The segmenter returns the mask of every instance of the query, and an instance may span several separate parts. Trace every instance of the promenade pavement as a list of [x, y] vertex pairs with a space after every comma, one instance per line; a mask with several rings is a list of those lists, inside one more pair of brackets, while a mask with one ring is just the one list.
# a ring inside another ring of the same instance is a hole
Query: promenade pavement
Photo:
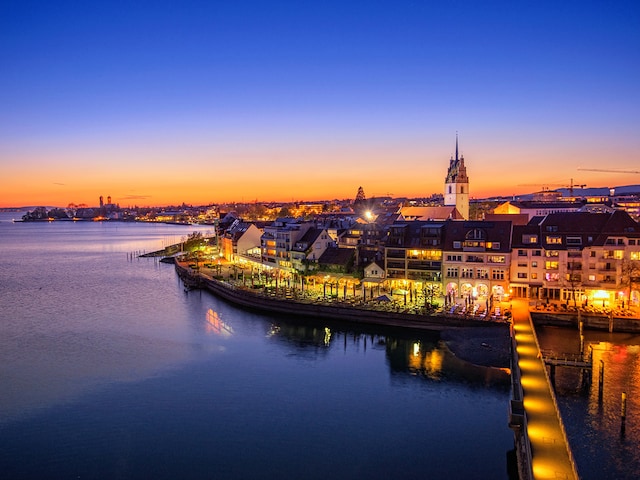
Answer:
[[537, 480], [550, 479], [577, 479], [578, 477], [565, 434], [556, 406], [555, 397], [548, 380], [544, 363], [539, 353], [539, 348], [529, 313], [528, 301], [524, 300], [512, 300], [513, 326], [522, 385], [524, 393], [524, 408], [526, 412], [528, 437], [531, 445], [533, 478]]

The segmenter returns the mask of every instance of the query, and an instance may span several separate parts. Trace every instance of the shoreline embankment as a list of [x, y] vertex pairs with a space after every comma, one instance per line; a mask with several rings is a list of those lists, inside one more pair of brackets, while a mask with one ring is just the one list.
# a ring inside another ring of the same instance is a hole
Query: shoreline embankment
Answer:
[[338, 302], [308, 301], [272, 296], [260, 295], [256, 291], [214, 278], [202, 273], [192, 273], [189, 267], [175, 261], [175, 267], [178, 274], [187, 286], [194, 287], [202, 287], [223, 298], [233, 303], [251, 309], [282, 314], [300, 315], [347, 321], [358, 324], [368, 324], [424, 330], [440, 330], [453, 327], [488, 327], [508, 329], [508, 322], [504, 321], [480, 320], [470, 317], [460, 316], [428, 315], [417, 313], [408, 313], [389, 311], [381, 311]]
[[193, 272], [187, 264], [175, 261], [175, 270], [185, 285], [190, 288], [204, 288], [216, 296], [242, 308], [258, 312], [296, 317], [301, 316], [316, 320], [321, 319], [361, 326], [375, 326], [437, 332], [454, 355], [462, 360], [479, 366], [502, 369], [508, 368], [510, 359], [509, 347], [510, 343], [509, 323], [505, 321], [481, 320], [460, 316], [428, 315], [377, 310], [338, 302], [313, 301], [265, 295], [260, 291], [240, 286], [197, 272]]
[[583, 329], [623, 333], [640, 333], [640, 319], [635, 317], [612, 315], [582, 313], [579, 315], [575, 312], [539, 312], [534, 310], [530, 310], [530, 314], [534, 325], [555, 326], [579, 330], [581, 321]]

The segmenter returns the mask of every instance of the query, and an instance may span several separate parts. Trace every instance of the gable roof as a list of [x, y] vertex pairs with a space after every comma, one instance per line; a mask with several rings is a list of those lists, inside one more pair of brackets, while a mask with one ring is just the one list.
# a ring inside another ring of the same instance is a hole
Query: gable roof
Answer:
[[[527, 233], [540, 235], [536, 246], [542, 246], [560, 250], [571, 248], [581, 248], [587, 246], [602, 246], [606, 244], [608, 236], [622, 236], [634, 238], [640, 238], [640, 224], [634, 220], [624, 211], [617, 210], [610, 213], [570, 212], [553, 213], [542, 217], [535, 217], [525, 226], [514, 227], [513, 247], [532, 246], [522, 244], [522, 236]], [[547, 243], [547, 238], [562, 237], [561, 243]], [[566, 237], [575, 237], [573, 244], [568, 244]]]
[[354, 249], [350, 248], [328, 247], [322, 254], [318, 260], [318, 263], [322, 265], [333, 265], [346, 266], [349, 262], [354, 257], [355, 253]]
[[419, 221], [434, 220], [461, 219], [463, 218], [455, 206], [426, 206], [422, 207], [410, 206], [405, 207], [400, 207], [399, 214], [406, 220], [421, 220]]
[[308, 250], [318, 238], [326, 230], [318, 228], [313, 227], [315, 228], [310, 228], [304, 233], [302, 237], [295, 242], [291, 249], [291, 250], [300, 252]]
[[443, 251], [453, 250], [453, 241], [464, 242], [469, 234], [477, 230], [481, 232], [484, 237], [483, 240], [494, 244], [499, 243], [499, 248], [486, 249], [487, 252], [500, 252], [507, 253], [511, 251], [511, 245], [512, 223], [509, 221], [450, 221], [445, 223], [443, 245]]

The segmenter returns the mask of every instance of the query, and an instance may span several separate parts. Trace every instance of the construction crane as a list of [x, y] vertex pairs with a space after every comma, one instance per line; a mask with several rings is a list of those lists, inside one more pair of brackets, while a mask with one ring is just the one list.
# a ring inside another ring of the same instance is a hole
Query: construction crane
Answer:
[[569, 188], [570, 197], [574, 195], [573, 194], [574, 188], [582, 188], [586, 187], [586, 184], [574, 184], [572, 177], [569, 185], [563, 184], [521, 184], [517, 186], [529, 186], [542, 187], [542, 191], [549, 191], [550, 187], [563, 188]]
[[640, 174], [640, 171], [631, 170], [627, 170], [605, 169], [596, 169], [582, 168], [578, 168], [578, 170], [583, 171], [599, 172], [608, 173], [612, 173], [633, 174]]

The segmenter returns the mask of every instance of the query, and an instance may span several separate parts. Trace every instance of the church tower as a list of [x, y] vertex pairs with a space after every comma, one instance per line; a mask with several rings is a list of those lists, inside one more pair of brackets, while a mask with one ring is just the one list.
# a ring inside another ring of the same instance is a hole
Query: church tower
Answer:
[[465, 220], [469, 220], [469, 181], [464, 163], [464, 156], [458, 156], [458, 137], [456, 133], [456, 143], [455, 158], [451, 158], [445, 182], [444, 203], [445, 206], [455, 206]]

